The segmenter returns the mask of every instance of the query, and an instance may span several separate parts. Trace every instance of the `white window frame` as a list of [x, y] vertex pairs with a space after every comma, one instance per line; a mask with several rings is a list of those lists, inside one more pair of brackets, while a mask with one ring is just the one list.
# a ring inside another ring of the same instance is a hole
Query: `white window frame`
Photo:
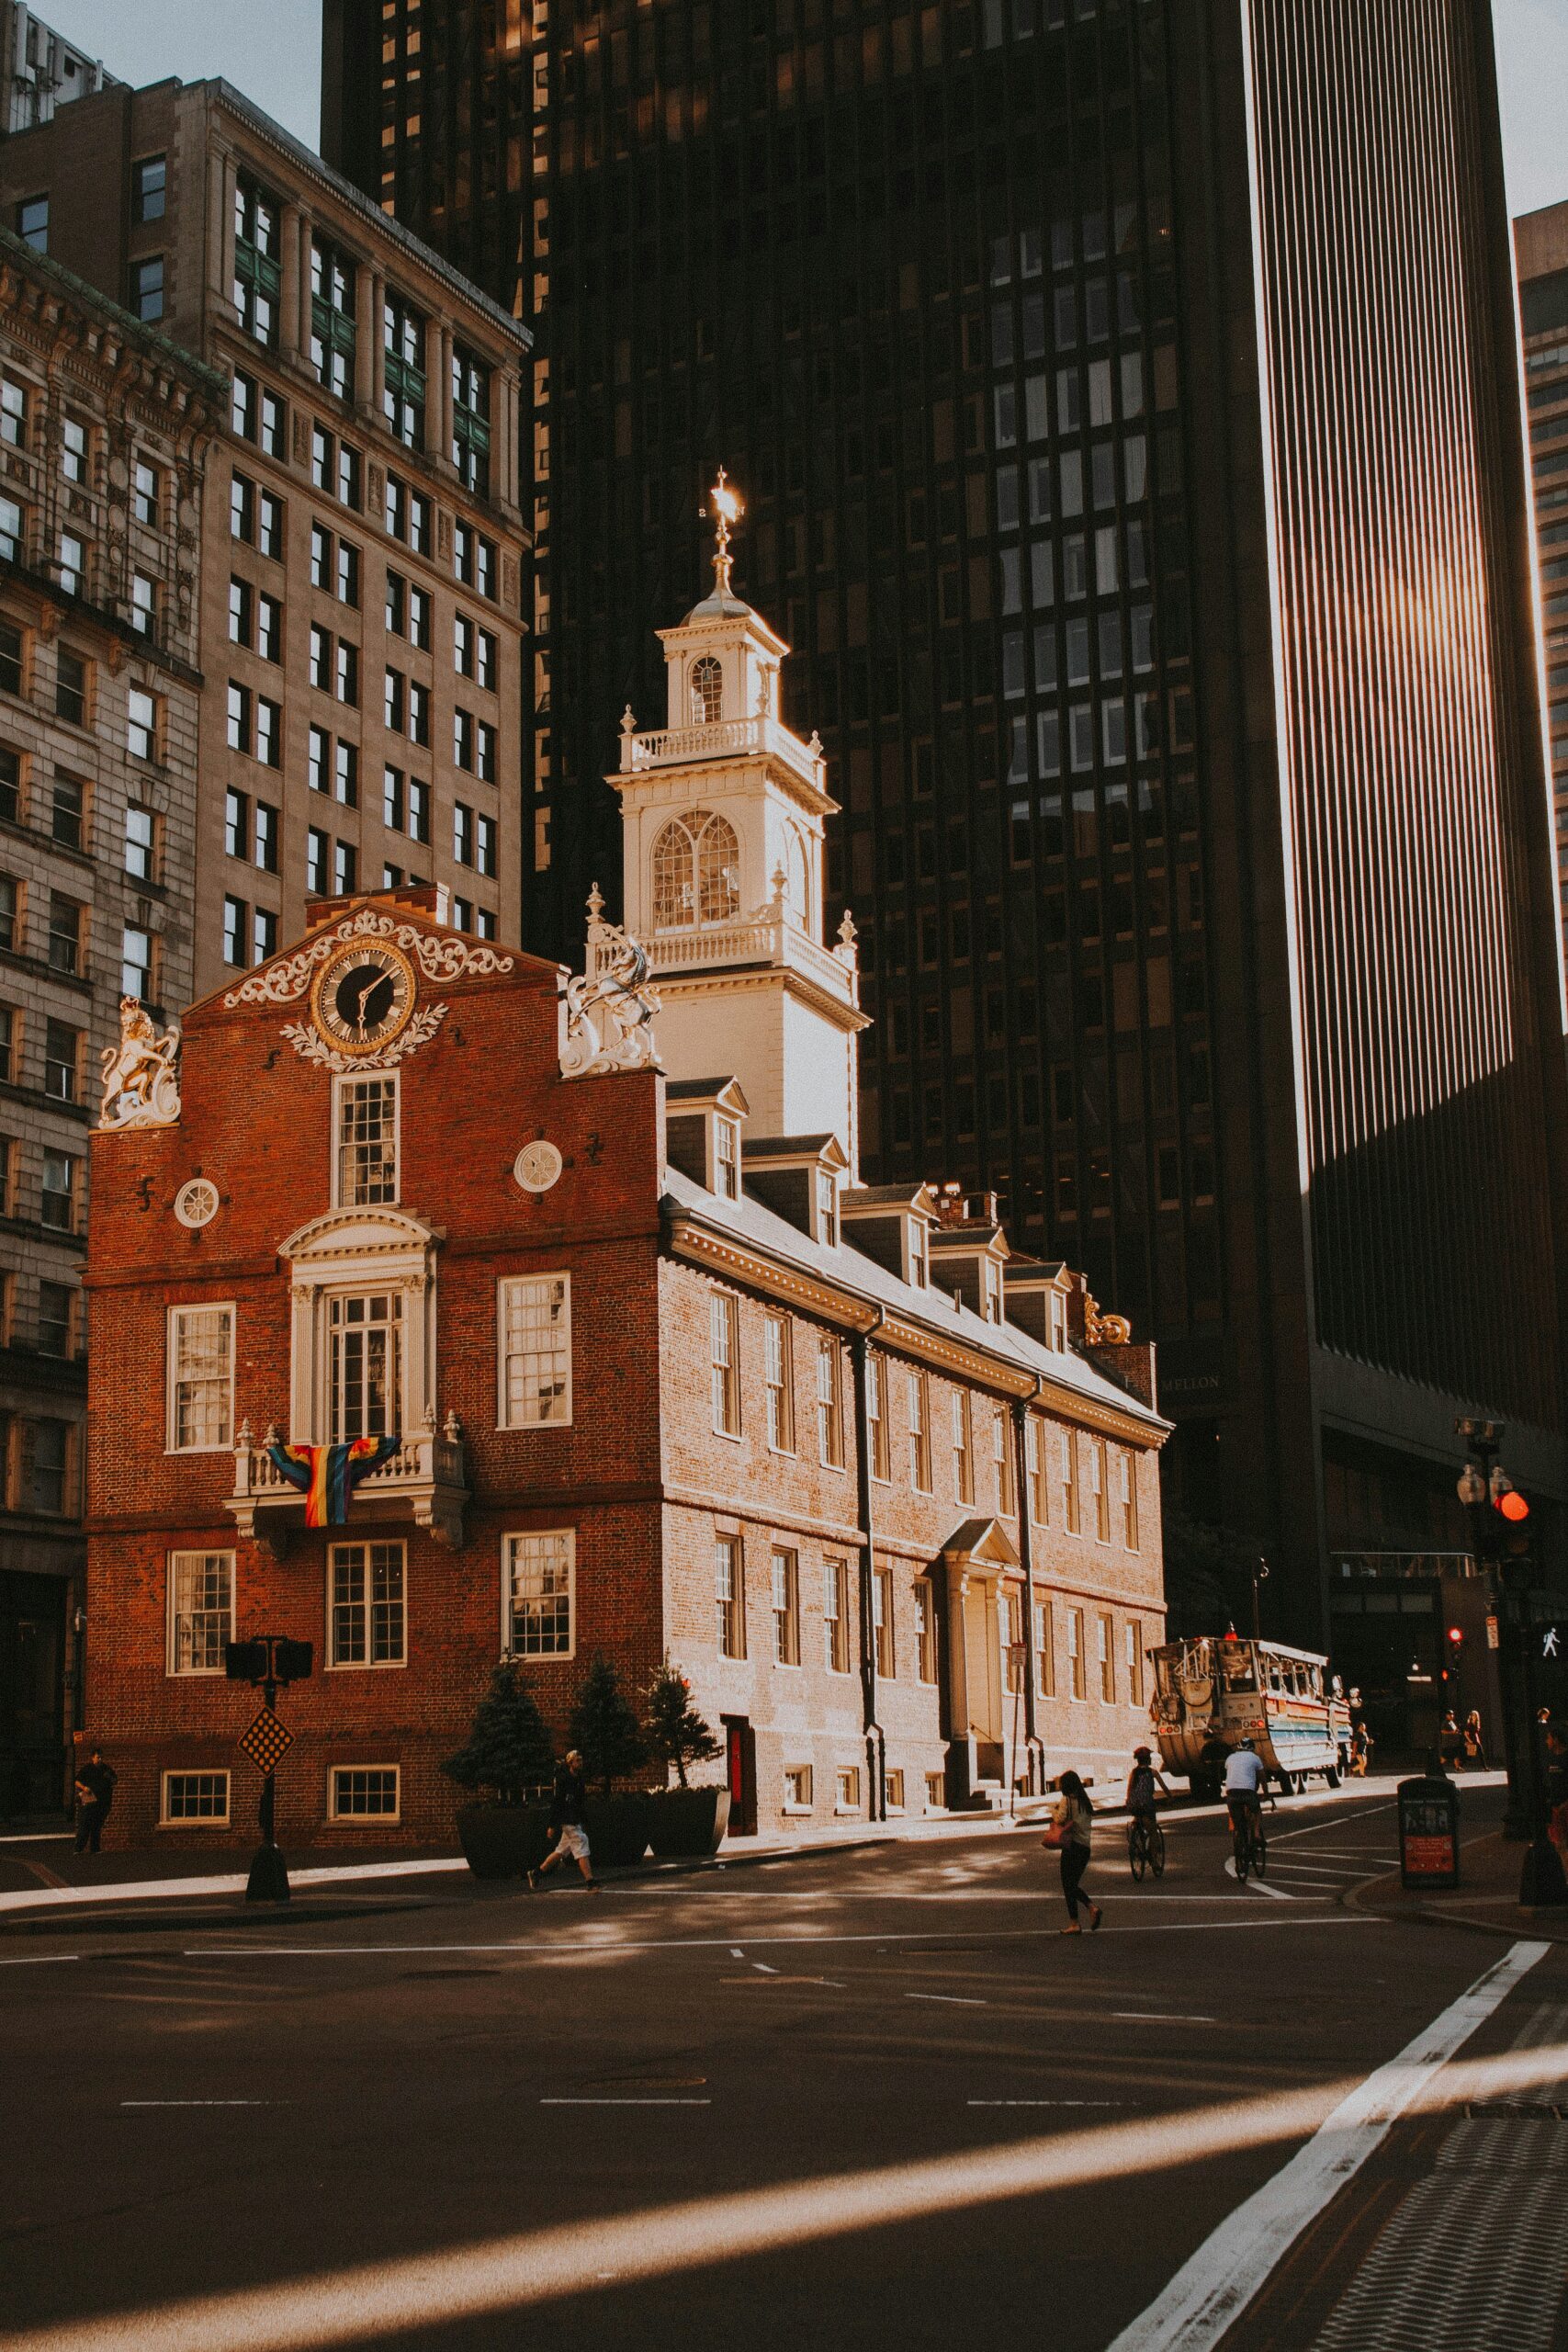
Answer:
[[[400, 1123], [401, 1099], [400, 1073], [394, 1069], [366, 1069], [335, 1076], [333, 1082], [333, 1124], [332, 1205], [334, 1210], [394, 1210], [400, 1196], [402, 1164]], [[348, 1089], [371, 1081], [392, 1087], [392, 1134], [393, 1165], [397, 1189], [391, 1200], [372, 1202], [345, 1199], [343, 1179], [345, 1145], [343, 1131], [343, 1107]]]
[[834, 1814], [858, 1815], [861, 1812], [861, 1768], [857, 1765], [842, 1765], [835, 1768]]
[[[513, 1530], [502, 1534], [502, 1647], [507, 1655], [524, 1660], [551, 1661], [574, 1658], [577, 1654], [578, 1617], [576, 1593], [576, 1531], [575, 1527]], [[569, 1640], [565, 1647], [523, 1650], [516, 1647], [515, 1575], [516, 1546], [552, 1539], [564, 1544], [567, 1572], [567, 1600]]]
[[892, 1483], [891, 1434], [888, 1420], [889, 1386], [886, 1358], [876, 1351], [868, 1350], [866, 1359], [867, 1431], [873, 1480], [886, 1484]]
[[[327, 1672], [376, 1672], [402, 1670], [409, 1661], [409, 1581], [407, 1544], [400, 1539], [366, 1536], [329, 1544], [326, 1549], [324, 1650]], [[377, 1659], [371, 1656], [372, 1594], [370, 1553], [378, 1548], [398, 1553], [400, 1563], [400, 1652], [397, 1657]], [[336, 1569], [341, 1555], [352, 1553], [364, 1554], [365, 1587], [363, 1605], [366, 1626], [366, 1655], [356, 1657], [339, 1657], [336, 1649]]]
[[992, 1448], [997, 1485], [997, 1504], [998, 1516], [1016, 1516], [1017, 1498], [1014, 1490], [1016, 1484], [1010, 1417], [1006, 1404], [992, 1404]]
[[[189, 1767], [166, 1769], [160, 1773], [159, 1827], [178, 1830], [210, 1828], [230, 1826], [232, 1806], [232, 1775], [229, 1768]], [[224, 1804], [222, 1813], [174, 1816], [169, 1811], [171, 1781], [209, 1778], [223, 1783]]]
[[[367, 1826], [400, 1821], [400, 1765], [389, 1762], [360, 1763], [331, 1763], [327, 1768], [327, 1818], [331, 1821]], [[393, 1776], [395, 1802], [390, 1811], [362, 1812], [342, 1809], [339, 1804], [338, 1778], [339, 1774], [355, 1771], [390, 1772]]]
[[[850, 1567], [847, 1559], [835, 1555], [824, 1557], [823, 1566], [824, 1669], [832, 1674], [848, 1676], [852, 1670], [849, 1614]], [[829, 1604], [837, 1586], [837, 1609], [830, 1610]]]
[[1108, 1545], [1111, 1540], [1111, 1515], [1107, 1468], [1107, 1440], [1097, 1435], [1090, 1439], [1090, 1490], [1094, 1507], [1095, 1538], [1099, 1544]]
[[[741, 1661], [747, 1657], [744, 1549], [739, 1533], [716, 1530], [714, 1540], [716, 1638], [719, 1657]], [[728, 1608], [734, 1634], [734, 1646], [727, 1644], [718, 1614]], [[722, 1570], [728, 1565], [730, 1590], [727, 1596], [721, 1589]]]
[[1101, 1704], [1116, 1704], [1114, 1621], [1113, 1612], [1097, 1611], [1097, 1641], [1096, 1660], [1100, 1679], [1099, 1698]]
[[821, 1246], [834, 1248], [838, 1246], [840, 1232], [840, 1189], [837, 1176], [831, 1169], [819, 1166], [815, 1171], [812, 1192], [812, 1236]]
[[893, 1571], [886, 1564], [874, 1565], [872, 1577], [872, 1656], [875, 1679], [896, 1681], [897, 1674], [897, 1651], [896, 1636], [896, 1585]]
[[[165, 1453], [177, 1454], [224, 1453], [233, 1451], [237, 1306], [233, 1300], [202, 1300], [171, 1305], [166, 1310], [165, 1351]], [[188, 1314], [224, 1313], [228, 1317], [228, 1436], [211, 1444], [183, 1444], [178, 1442], [176, 1402], [180, 1324]]]
[[903, 1815], [906, 1811], [905, 1792], [906, 1786], [904, 1768], [888, 1768], [886, 1774], [886, 1808], [889, 1815]]
[[[386, 1296], [395, 1301], [398, 1309], [378, 1327], [395, 1335], [396, 1377], [391, 1402], [391, 1427], [388, 1434], [405, 1434], [411, 1425], [407, 1367], [411, 1295], [398, 1281], [372, 1278], [363, 1283], [334, 1283], [320, 1292], [321, 1317], [318, 1373], [320, 1386], [316, 1419], [328, 1442], [352, 1441], [334, 1435], [337, 1392], [334, 1379], [333, 1309], [336, 1304]], [[368, 1318], [360, 1328], [367, 1332], [378, 1327]], [[340, 1332], [351, 1328], [341, 1324]]]
[[764, 1311], [764, 1380], [766, 1398], [767, 1442], [771, 1453], [792, 1456], [795, 1452], [794, 1381], [793, 1319], [785, 1310], [770, 1308]]
[[847, 1462], [843, 1423], [841, 1359], [840, 1342], [834, 1334], [818, 1334], [817, 1349], [817, 1413], [819, 1463], [825, 1467], [843, 1472]]
[[1029, 1506], [1032, 1523], [1039, 1525], [1049, 1525], [1049, 1480], [1045, 1471], [1044, 1450], [1042, 1442], [1043, 1426], [1038, 1415], [1027, 1416], [1025, 1427], [1026, 1472], [1029, 1489]]
[[1117, 1452], [1119, 1498], [1122, 1511], [1122, 1540], [1123, 1548], [1134, 1554], [1140, 1550], [1136, 1477], [1136, 1457], [1131, 1448], [1120, 1448]]
[[934, 1583], [929, 1576], [914, 1579], [912, 1589], [915, 1617], [916, 1680], [924, 1688], [936, 1688], [940, 1681], [939, 1634]]
[[1058, 1291], [1052, 1291], [1048, 1303], [1048, 1347], [1053, 1352], [1066, 1352], [1066, 1311], [1065, 1296]]
[[[810, 1763], [784, 1765], [783, 1778], [785, 1793], [780, 1809], [787, 1815], [809, 1815], [813, 1810], [813, 1770]], [[791, 1792], [792, 1781], [799, 1783], [795, 1792]]]
[[[574, 1408], [571, 1279], [570, 1271], [543, 1270], [498, 1278], [496, 1291], [497, 1384], [497, 1429], [511, 1431], [549, 1431], [571, 1427]], [[558, 1328], [563, 1335], [565, 1385], [562, 1409], [547, 1419], [513, 1419], [508, 1367], [513, 1353], [509, 1349], [509, 1294], [525, 1286], [553, 1283], [561, 1285], [561, 1315]]]
[[166, 1616], [166, 1677], [183, 1679], [224, 1676], [226, 1668], [222, 1657], [215, 1666], [180, 1665], [178, 1629], [181, 1615], [177, 1606], [179, 1572], [182, 1563], [223, 1560], [227, 1566], [226, 1641], [234, 1639], [236, 1595], [236, 1553], [231, 1547], [183, 1547], [165, 1554]]
[[[773, 1626], [773, 1668], [782, 1670], [798, 1670], [802, 1665], [800, 1630], [799, 1552], [785, 1546], [773, 1545], [770, 1555], [770, 1615]], [[784, 1572], [784, 1606], [779, 1606], [780, 1569]], [[786, 1646], [791, 1654], [784, 1655]]]
[[1069, 1425], [1059, 1424], [1057, 1428], [1059, 1476], [1063, 1493], [1065, 1532], [1076, 1536], [1081, 1532], [1081, 1498], [1075, 1430]]
[[974, 1498], [972, 1411], [969, 1391], [956, 1385], [950, 1393], [950, 1415], [952, 1426], [952, 1448], [953, 1458], [955, 1499], [972, 1505]]
[[1145, 1680], [1141, 1620], [1130, 1617], [1123, 1621], [1123, 1641], [1128, 1683], [1129, 1703], [1134, 1706], [1143, 1706]]
[[1052, 1698], [1055, 1697], [1055, 1611], [1050, 1595], [1036, 1595], [1032, 1602], [1033, 1611], [1034, 1665], [1037, 1696]]
[[[709, 1294], [710, 1415], [714, 1434], [739, 1442], [743, 1435], [739, 1357], [740, 1350], [740, 1304], [737, 1294], [716, 1286]], [[733, 1426], [727, 1426], [717, 1411], [719, 1393], [715, 1375], [725, 1374], [724, 1396], [733, 1407]], [[721, 1321], [727, 1354], [721, 1359], [717, 1351]]]
[[1069, 1668], [1069, 1696], [1075, 1702], [1087, 1701], [1087, 1659], [1084, 1653], [1085, 1612], [1081, 1606], [1070, 1606], [1067, 1611], [1067, 1653]]
[[735, 1119], [716, 1114], [712, 1123], [714, 1169], [712, 1189], [717, 1198], [739, 1199], [740, 1191], [740, 1158], [739, 1125]]
[[908, 1442], [909, 1481], [912, 1491], [927, 1494], [932, 1492], [933, 1467], [931, 1427], [931, 1396], [929, 1377], [924, 1370], [906, 1367], [906, 1397]]

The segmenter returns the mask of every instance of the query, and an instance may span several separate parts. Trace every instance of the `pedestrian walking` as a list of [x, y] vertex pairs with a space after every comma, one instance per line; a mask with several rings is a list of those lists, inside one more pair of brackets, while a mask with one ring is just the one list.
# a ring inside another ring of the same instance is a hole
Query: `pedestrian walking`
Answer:
[[1466, 1765], [1471, 1769], [1484, 1770], [1488, 1766], [1481, 1716], [1478, 1710], [1472, 1708], [1467, 1715], [1463, 1726], [1463, 1744]]
[[104, 1760], [100, 1749], [94, 1748], [87, 1763], [78, 1770], [75, 1779], [75, 1794], [78, 1809], [75, 1840], [75, 1850], [99, 1852], [102, 1828], [111, 1808], [118, 1775]]
[[527, 1872], [529, 1889], [536, 1891], [539, 1881], [564, 1859], [575, 1859], [589, 1892], [601, 1891], [592, 1868], [590, 1843], [582, 1820], [586, 1793], [581, 1751], [572, 1748], [558, 1770], [554, 1781], [549, 1826], [556, 1833], [556, 1843], [537, 1870]]
[[1081, 1883], [1091, 1859], [1093, 1807], [1080, 1777], [1071, 1770], [1061, 1774], [1057, 1785], [1063, 1802], [1058, 1815], [1042, 1843], [1060, 1850], [1061, 1883], [1070, 1923], [1059, 1932], [1072, 1936], [1082, 1932], [1078, 1916], [1080, 1897], [1090, 1915], [1090, 1933], [1100, 1930], [1104, 1911], [1081, 1891]]
[[1371, 1754], [1374, 1744], [1368, 1726], [1363, 1719], [1355, 1724], [1352, 1730], [1350, 1769], [1351, 1775], [1365, 1778], [1369, 1769]]
[[1454, 1713], [1450, 1711], [1443, 1719], [1439, 1736], [1439, 1749], [1441, 1764], [1447, 1771], [1462, 1769], [1464, 1758], [1464, 1739]]

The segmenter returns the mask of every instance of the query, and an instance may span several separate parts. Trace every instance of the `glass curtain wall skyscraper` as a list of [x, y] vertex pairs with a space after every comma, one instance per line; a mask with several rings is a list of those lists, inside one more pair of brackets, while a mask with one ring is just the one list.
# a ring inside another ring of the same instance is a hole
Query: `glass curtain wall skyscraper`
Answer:
[[658, 620], [683, 608], [698, 573], [701, 489], [722, 460], [749, 499], [737, 578], [796, 650], [791, 682], [824, 737], [840, 800], [829, 886], [862, 927], [868, 1010], [862, 1152], [872, 1178], [952, 1177], [998, 1192], [1018, 1240], [1072, 1261], [1159, 1345], [1172, 1494], [1270, 1556], [1278, 1629], [1323, 1634], [1332, 1567], [1462, 1547], [1451, 1500], [1454, 1411], [1479, 1405], [1514, 1424], [1520, 1475], [1562, 1496], [1558, 1174], [1565, 1110], [1551, 880], [1523, 612], [1523, 519], [1490, 21], [1479, 0], [1331, 1], [1308, 31], [1284, 0], [958, 0], [941, 7], [891, 0], [327, 0], [324, 141], [333, 161], [535, 322], [535, 752], [529, 944], [571, 952], [588, 885], [620, 866], [611, 768], [620, 712], [655, 705]]

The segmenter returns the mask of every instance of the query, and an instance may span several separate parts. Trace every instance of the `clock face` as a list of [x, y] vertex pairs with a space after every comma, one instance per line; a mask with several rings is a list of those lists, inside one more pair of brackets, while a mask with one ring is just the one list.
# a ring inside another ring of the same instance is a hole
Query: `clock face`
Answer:
[[412, 966], [396, 949], [378, 944], [345, 946], [330, 959], [318, 977], [312, 991], [311, 1012], [318, 1032], [341, 1052], [350, 1056], [371, 1055], [385, 1048], [400, 1034], [413, 1012], [415, 989]]

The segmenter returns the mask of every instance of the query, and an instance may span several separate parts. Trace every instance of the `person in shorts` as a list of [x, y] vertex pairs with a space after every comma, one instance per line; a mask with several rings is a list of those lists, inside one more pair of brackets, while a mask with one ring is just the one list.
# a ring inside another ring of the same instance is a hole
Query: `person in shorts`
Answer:
[[563, 1860], [575, 1859], [588, 1890], [597, 1892], [600, 1886], [592, 1872], [590, 1846], [582, 1817], [586, 1795], [581, 1751], [570, 1749], [555, 1777], [549, 1822], [557, 1841], [537, 1871], [530, 1871], [526, 1875], [530, 1890], [536, 1890], [540, 1880]]

